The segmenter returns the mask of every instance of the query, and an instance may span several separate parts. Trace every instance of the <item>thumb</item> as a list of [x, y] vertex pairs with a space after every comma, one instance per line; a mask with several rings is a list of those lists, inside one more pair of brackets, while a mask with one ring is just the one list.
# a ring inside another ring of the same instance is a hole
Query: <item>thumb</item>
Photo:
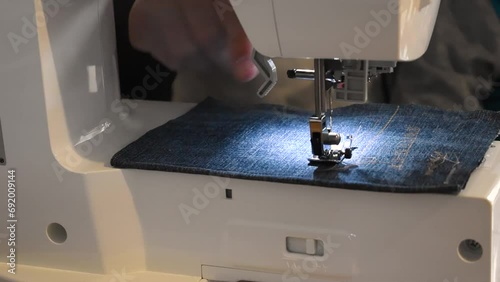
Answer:
[[243, 82], [247, 82], [255, 78], [259, 72], [252, 59], [253, 47], [244, 30], [229, 0], [215, 0], [217, 11], [225, 29], [228, 37], [229, 50], [230, 54], [231, 66], [234, 76], [239, 80]]

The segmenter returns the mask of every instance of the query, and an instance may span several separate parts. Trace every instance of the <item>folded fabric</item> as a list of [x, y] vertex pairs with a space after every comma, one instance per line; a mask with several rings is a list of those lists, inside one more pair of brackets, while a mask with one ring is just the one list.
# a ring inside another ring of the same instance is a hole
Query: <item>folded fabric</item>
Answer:
[[274, 182], [385, 192], [410, 193], [456, 193], [464, 188], [471, 174], [483, 159], [486, 152], [500, 131], [500, 114], [488, 111], [470, 112], [449, 112], [428, 107], [413, 105], [401, 106], [381, 104], [364, 104], [335, 109], [333, 127], [336, 132], [354, 136], [353, 145], [359, 148], [354, 151], [353, 158], [335, 166], [311, 166], [308, 161], [311, 151], [308, 120], [311, 114], [300, 110], [271, 105], [262, 105], [247, 107], [234, 107], [213, 99], [207, 99], [182, 117], [171, 121], [151, 131], [116, 154], [111, 161], [111, 165], [117, 168], [138, 169], [209, 175]]

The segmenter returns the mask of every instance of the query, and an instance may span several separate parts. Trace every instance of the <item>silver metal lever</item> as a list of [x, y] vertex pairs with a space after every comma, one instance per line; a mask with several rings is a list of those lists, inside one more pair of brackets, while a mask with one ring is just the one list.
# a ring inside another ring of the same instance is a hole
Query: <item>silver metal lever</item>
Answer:
[[[288, 78], [292, 79], [303, 80], [307, 80], [314, 81], [315, 79], [315, 70], [303, 69], [291, 69], [293, 70], [288, 70], [287, 73]], [[334, 84], [338, 83], [337, 82], [337, 80], [331, 76], [329, 77], [325, 77], [325, 81]]]
[[265, 56], [254, 50], [253, 53], [252, 58], [260, 73], [260, 74], [265, 80], [261, 87], [258, 90], [257, 94], [261, 99], [267, 96], [277, 83], [278, 79], [277, 69], [276, 66], [271, 58]]

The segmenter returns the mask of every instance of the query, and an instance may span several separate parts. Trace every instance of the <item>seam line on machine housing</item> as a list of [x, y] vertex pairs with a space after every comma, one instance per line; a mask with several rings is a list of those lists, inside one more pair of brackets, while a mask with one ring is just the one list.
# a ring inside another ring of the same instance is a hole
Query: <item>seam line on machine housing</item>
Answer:
[[276, 11], [275, 7], [274, 0], [270, 0], [272, 4], [273, 13], [275, 26], [275, 30], [277, 38], [279, 50], [280, 52], [280, 56], [283, 56], [283, 53], [281, 45], [281, 41], [279, 33], [277, 20], [276, 17]]
[[6, 164], [6, 158], [4, 146], [3, 136], [2, 132], [1, 119], [0, 120], [0, 166], [5, 166]]

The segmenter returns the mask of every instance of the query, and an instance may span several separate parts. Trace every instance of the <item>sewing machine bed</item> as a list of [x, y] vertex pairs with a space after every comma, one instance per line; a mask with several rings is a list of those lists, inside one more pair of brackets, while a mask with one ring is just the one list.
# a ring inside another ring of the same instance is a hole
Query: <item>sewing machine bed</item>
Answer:
[[196, 174], [203, 174], [254, 180], [384, 192], [407, 193], [457, 193], [464, 188], [471, 174], [483, 159], [486, 152], [500, 131], [500, 113], [483, 111], [469, 113], [444, 111], [428, 107], [412, 105], [402, 106], [379, 104], [354, 105], [334, 110], [334, 128], [341, 134], [352, 134], [354, 138], [353, 146], [359, 147], [354, 153], [352, 158], [341, 165], [311, 166], [308, 161], [311, 150], [308, 120], [310, 113], [281, 106], [265, 105], [246, 107], [235, 107], [210, 98], [201, 103], [185, 115], [152, 130], [117, 153], [110, 162], [115, 168], [152, 170]]

